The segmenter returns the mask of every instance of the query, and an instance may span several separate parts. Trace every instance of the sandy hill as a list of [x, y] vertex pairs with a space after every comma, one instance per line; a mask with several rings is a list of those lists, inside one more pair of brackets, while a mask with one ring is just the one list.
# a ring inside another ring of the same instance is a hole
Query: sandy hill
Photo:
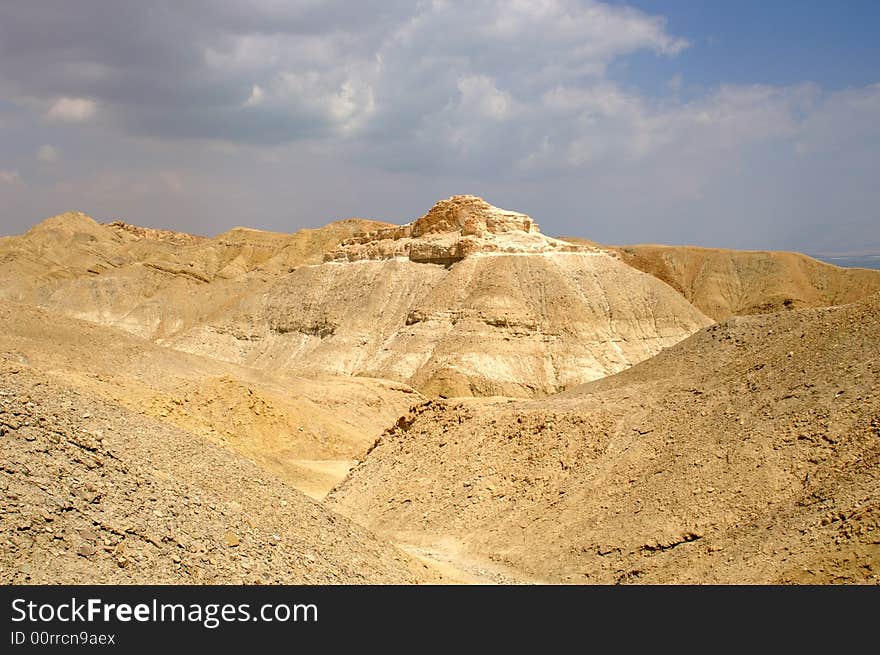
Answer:
[[[840, 268], [797, 253], [788, 252], [742, 251], [685, 246], [636, 245], [610, 247], [627, 264], [661, 279], [681, 293], [706, 315], [716, 320], [723, 320], [731, 316], [773, 312], [788, 309], [829, 306], [850, 303], [880, 291], [880, 271], [865, 269]], [[584, 240], [565, 238], [578, 244]]]
[[383, 229], [351, 237], [325, 254], [323, 264], [301, 267], [274, 280], [264, 294], [249, 294], [237, 307], [163, 342], [173, 347], [262, 368], [308, 373], [360, 375], [403, 381], [431, 395], [536, 395], [552, 392], [618, 371], [646, 358], [710, 322], [667, 285], [620, 262], [613, 254], [596, 248], [577, 246], [542, 235], [530, 216], [497, 208], [474, 196], [456, 196], [436, 204], [427, 214], [407, 225]]
[[426, 579], [421, 566], [342, 517], [335, 515], [239, 456], [200, 437], [70, 388], [6, 357], [0, 363], [0, 455], [2, 502], [0, 581], [10, 583], [296, 583], [410, 583]]
[[330, 506], [387, 536], [455, 562], [459, 568], [496, 566], [519, 572], [519, 579], [591, 583], [626, 582], [673, 583], [880, 582], [880, 295], [855, 304], [737, 318], [701, 330], [688, 339], [623, 372], [541, 401], [430, 401], [402, 417], [330, 498]]
[[315, 230], [305, 229], [291, 235], [238, 228], [211, 238], [128, 225], [118, 221], [103, 226], [82, 213], [70, 212], [45, 220], [21, 236], [0, 238], [0, 298], [43, 306], [82, 319], [120, 328], [146, 338], [161, 338], [197, 324], [233, 304], [239, 297], [263, 291], [271, 278], [303, 264], [320, 262], [325, 252], [352, 235], [389, 224], [359, 219], [345, 219]]
[[422, 397], [401, 383], [365, 378], [298, 378], [256, 370], [160, 347], [151, 342], [107, 327], [65, 317], [25, 305], [0, 301], [0, 352], [85, 393], [200, 436], [243, 455], [267, 471], [315, 497], [321, 497], [362, 457], [382, 431]]

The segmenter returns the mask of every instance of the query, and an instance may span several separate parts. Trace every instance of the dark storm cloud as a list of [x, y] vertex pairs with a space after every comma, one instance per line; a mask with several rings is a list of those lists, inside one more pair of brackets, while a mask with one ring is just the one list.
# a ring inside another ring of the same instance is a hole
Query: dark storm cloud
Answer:
[[0, 8], [0, 77], [5, 97], [49, 102], [56, 97], [83, 97], [99, 102], [102, 120], [135, 132], [170, 138], [205, 137], [262, 142], [297, 138], [307, 133], [320, 133], [326, 122], [320, 114], [299, 106], [295, 97], [288, 98], [283, 110], [241, 112], [257, 78], [272, 76], [280, 65], [308, 67], [316, 63], [302, 59], [273, 62], [270, 58], [241, 70], [225, 66], [222, 58], [233, 54], [244, 38], [279, 38], [279, 43], [318, 38], [323, 43], [343, 42], [348, 55], [370, 48], [370, 28], [376, 29], [398, 5], [386, 2], [332, 3], [131, 2], [102, 2], [87, 0], [78, 3], [62, 2], [7, 3]]

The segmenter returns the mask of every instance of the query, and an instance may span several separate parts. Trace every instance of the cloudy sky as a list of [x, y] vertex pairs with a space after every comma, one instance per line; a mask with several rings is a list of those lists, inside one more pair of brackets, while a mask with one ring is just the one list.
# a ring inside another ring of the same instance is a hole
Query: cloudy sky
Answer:
[[603, 3], [589, 0], [408, 1], [216, 0], [33, 1], [0, 3], [0, 234], [18, 233], [46, 216], [75, 208], [96, 217], [213, 235], [237, 224], [287, 232], [354, 215], [403, 223], [422, 214], [438, 199], [459, 193], [475, 193], [500, 206], [530, 213], [548, 234], [583, 236], [610, 243], [656, 242], [825, 252], [880, 248], [880, 46], [875, 34], [880, 12], [876, 2], [709, 2], [642, 0]]

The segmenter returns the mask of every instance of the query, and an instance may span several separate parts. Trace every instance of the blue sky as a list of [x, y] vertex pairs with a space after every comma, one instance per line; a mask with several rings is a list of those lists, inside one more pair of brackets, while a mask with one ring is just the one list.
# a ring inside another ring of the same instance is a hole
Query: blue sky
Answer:
[[880, 60], [880, 3], [857, 0], [834, 2], [828, 0], [772, 1], [740, 0], [736, 2], [681, 0], [636, 0], [625, 4], [665, 17], [669, 31], [686, 39], [693, 44], [673, 60], [638, 55], [638, 62], [631, 62], [632, 80], [645, 85], [681, 71], [692, 85], [710, 86], [719, 83], [788, 85], [812, 80], [830, 91], [877, 82], [877, 67]]
[[755, 249], [787, 249], [818, 252], [880, 249], [880, 185], [876, 184], [880, 147], [880, 53], [875, 35], [880, 9], [868, 2], [728, 2], [553, 0], [365, 0], [355, 4], [338, 0], [263, 0], [118, 2], [43, 0], [0, 5], [0, 234], [18, 233], [46, 216], [75, 208], [97, 217], [213, 235], [238, 224], [286, 232], [353, 215], [403, 222], [415, 219], [441, 197], [472, 192], [498, 205], [532, 214], [546, 233], [578, 235], [610, 243], [658, 242]]

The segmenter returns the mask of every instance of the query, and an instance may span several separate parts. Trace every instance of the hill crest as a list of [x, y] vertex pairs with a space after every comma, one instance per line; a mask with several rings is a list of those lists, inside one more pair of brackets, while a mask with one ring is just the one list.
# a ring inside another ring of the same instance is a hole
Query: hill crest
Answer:
[[541, 234], [537, 223], [526, 214], [499, 208], [476, 196], [470, 195], [456, 195], [438, 202], [424, 215], [410, 223], [356, 235], [342, 242], [339, 247], [325, 254], [324, 260], [330, 262], [394, 259], [407, 259], [414, 262], [449, 265], [470, 256], [480, 254], [531, 254], [557, 252], [598, 252], [598, 249], [572, 244]]

